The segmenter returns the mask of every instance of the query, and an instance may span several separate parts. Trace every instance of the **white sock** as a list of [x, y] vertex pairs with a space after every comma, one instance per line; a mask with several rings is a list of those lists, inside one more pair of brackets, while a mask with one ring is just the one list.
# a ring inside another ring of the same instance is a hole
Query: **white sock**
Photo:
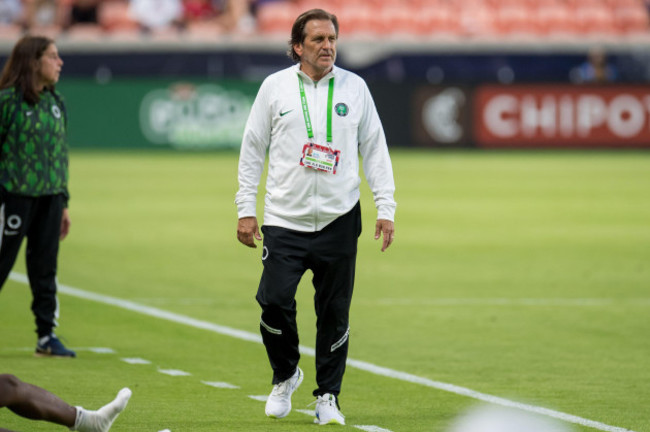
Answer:
[[77, 407], [77, 415], [75, 425], [69, 430], [83, 432], [108, 432], [112, 424], [117, 417], [125, 408], [132, 394], [131, 390], [124, 387], [113, 401], [96, 411], [85, 410], [81, 407]]

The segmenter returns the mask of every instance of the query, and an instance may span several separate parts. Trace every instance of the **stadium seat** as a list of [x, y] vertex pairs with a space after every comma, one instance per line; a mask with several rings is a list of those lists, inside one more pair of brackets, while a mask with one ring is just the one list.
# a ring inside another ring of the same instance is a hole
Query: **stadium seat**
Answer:
[[616, 7], [639, 7], [639, 6], [643, 7], [643, 0], [605, 0], [607, 4], [611, 7], [615, 8]]
[[358, 3], [351, 3], [340, 7], [340, 9], [336, 13], [339, 23], [341, 33], [346, 36], [353, 35], [367, 35], [376, 33], [377, 27], [377, 20], [375, 14], [370, 6], [362, 1]]
[[550, 3], [539, 7], [535, 16], [539, 33], [548, 37], [565, 37], [568, 35], [576, 35], [577, 29], [574, 20], [572, 9], [560, 3]]
[[578, 7], [576, 7], [575, 14], [575, 20], [579, 33], [587, 35], [615, 35], [618, 31], [612, 11], [609, 7], [601, 3], [600, 5], [593, 5]]
[[421, 8], [415, 13], [412, 20], [414, 33], [421, 36], [458, 36], [460, 33], [458, 15], [455, 10], [447, 4], [425, 6]]
[[604, 0], [567, 0], [568, 4], [574, 8], [585, 8], [602, 6], [606, 4]]
[[650, 18], [646, 10], [643, 5], [638, 5], [634, 6], [626, 6], [616, 7], [613, 12], [615, 24], [619, 32], [624, 35], [647, 34], [650, 32]]
[[389, 4], [377, 10], [378, 18], [378, 30], [380, 34], [399, 34], [403, 35], [412, 33], [413, 11], [409, 8], [403, 5]]
[[453, 0], [409, 0], [408, 5], [412, 8], [420, 9], [429, 8], [448, 8], [453, 4]]
[[[305, 10], [316, 8], [320, 8], [326, 10], [330, 12], [335, 9], [339, 9], [343, 6], [349, 5], [351, 3], [343, 0], [322, 0], [318, 1], [316, 6], [314, 3], [317, 3], [312, 0], [301, 0], [297, 3], [304, 3], [300, 6]], [[307, 2], [312, 4], [307, 5]]]
[[[294, 3], [298, 11], [298, 14], [311, 9], [317, 8], [324, 9], [328, 11], [337, 15], [341, 8], [351, 3], [343, 3], [338, 0], [300, 0]], [[357, 4], [356, 2], [353, 3]]]
[[518, 5], [510, 4], [503, 4], [498, 10], [496, 16], [496, 20], [498, 31], [505, 35], [534, 35], [538, 33], [537, 24], [534, 18], [534, 10], [522, 3]]
[[477, 37], [494, 36], [497, 32], [495, 11], [484, 2], [474, 0], [466, 5], [459, 6], [458, 12], [459, 14], [459, 28], [462, 35], [469, 37]]
[[536, 9], [542, 8], [545, 7], [549, 7], [566, 6], [566, 0], [531, 0], [530, 6]]
[[263, 3], [259, 8], [257, 14], [257, 25], [260, 32], [267, 34], [277, 34], [288, 35], [295, 19], [302, 10], [295, 6], [289, 2], [271, 2], [269, 3]]
[[407, 7], [414, 3], [408, 0], [360, 0], [366, 3], [370, 6], [377, 10], [383, 9], [385, 7]]
[[[523, 7], [533, 10], [542, 4], [549, 2], [551, 0], [489, 0], [491, 6], [497, 9], [508, 7]], [[563, 1], [565, 0], [553, 0], [553, 2]]]

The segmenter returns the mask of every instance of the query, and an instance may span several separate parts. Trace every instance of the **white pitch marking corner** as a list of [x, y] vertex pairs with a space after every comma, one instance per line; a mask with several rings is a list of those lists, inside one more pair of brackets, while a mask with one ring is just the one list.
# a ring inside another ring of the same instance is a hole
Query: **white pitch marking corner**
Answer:
[[137, 358], [122, 358], [121, 360], [129, 364], [151, 364], [151, 362], [145, 359], [139, 358], [135, 357]]
[[213, 387], [217, 388], [230, 389], [238, 389], [241, 387], [225, 382], [220, 382], [200, 381], [204, 384]]
[[191, 376], [191, 373], [185, 371], [174, 369], [158, 369], [158, 372], [171, 376]]

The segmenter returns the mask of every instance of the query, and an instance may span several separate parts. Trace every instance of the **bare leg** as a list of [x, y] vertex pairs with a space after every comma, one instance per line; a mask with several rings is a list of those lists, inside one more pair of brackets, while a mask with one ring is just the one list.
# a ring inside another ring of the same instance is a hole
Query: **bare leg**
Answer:
[[77, 414], [77, 409], [65, 402], [55, 395], [41, 388], [21, 381], [15, 376], [8, 374], [2, 374], [0, 377], [0, 407], [6, 407], [18, 415], [33, 420], [43, 420], [65, 426], [70, 427], [74, 426]]

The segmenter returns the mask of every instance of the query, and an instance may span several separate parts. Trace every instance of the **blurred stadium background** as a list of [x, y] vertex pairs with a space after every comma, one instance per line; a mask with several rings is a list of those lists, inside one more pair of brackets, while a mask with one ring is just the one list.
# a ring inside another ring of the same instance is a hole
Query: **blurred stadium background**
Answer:
[[338, 65], [356, 72], [368, 81], [381, 114], [390, 145], [435, 148], [646, 148], [650, 146], [650, 35], [649, 1], [643, 0], [273, 0], [5, 0], [0, 2], [0, 54], [4, 59], [19, 36], [26, 31], [54, 36], [65, 63], [60, 88], [66, 97], [71, 118], [70, 135], [71, 147], [208, 149], [237, 148], [247, 114], [261, 80], [270, 73], [291, 64], [284, 54], [292, 20], [302, 11], [317, 6], [337, 13], [341, 23]]

